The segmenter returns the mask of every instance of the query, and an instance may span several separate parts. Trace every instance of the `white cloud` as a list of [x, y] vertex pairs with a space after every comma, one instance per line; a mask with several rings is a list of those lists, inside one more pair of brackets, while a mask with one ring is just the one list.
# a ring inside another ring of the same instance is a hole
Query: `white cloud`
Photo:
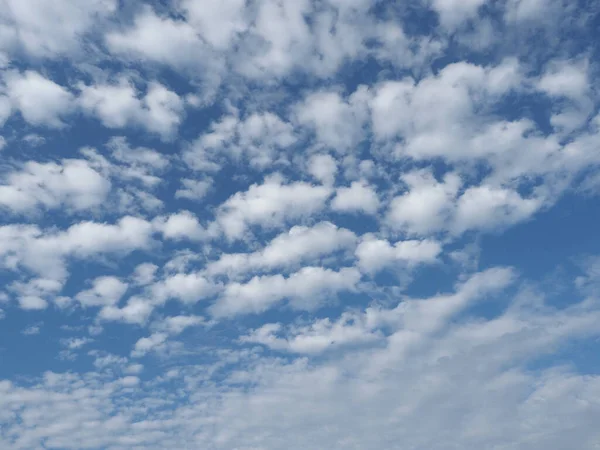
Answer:
[[192, 304], [212, 296], [219, 290], [219, 286], [215, 284], [199, 273], [177, 273], [168, 276], [163, 280], [154, 284], [150, 289], [156, 301], [163, 302], [169, 299], [177, 299], [184, 303]]
[[545, 22], [549, 20], [553, 20], [561, 13], [564, 6], [563, 2], [555, 0], [508, 0], [506, 5], [505, 14], [506, 21], [509, 23], [538, 22]]
[[498, 189], [483, 185], [469, 188], [458, 199], [454, 221], [452, 227], [454, 231], [459, 233], [469, 229], [476, 229], [495, 228], [513, 224], [528, 218], [542, 206], [542, 200], [533, 198], [524, 199], [517, 192], [506, 189]]
[[488, 121], [494, 122], [494, 116], [485, 114], [506, 93], [522, 88], [524, 84], [520, 66], [515, 59], [507, 58], [496, 66], [478, 66], [464, 62], [455, 63], [447, 66], [436, 75], [423, 78], [417, 83], [411, 78], [406, 78], [399, 81], [387, 81], [376, 86], [369, 101], [371, 112], [372, 127], [376, 138], [383, 143], [394, 137], [401, 138], [401, 142], [396, 145], [396, 152], [399, 157], [409, 157], [419, 160], [440, 157], [452, 161], [477, 158], [496, 151], [495, 142], [479, 149], [469, 144], [469, 140], [479, 134], [479, 129]]
[[16, 213], [22, 213], [35, 212], [38, 208], [53, 209], [64, 207], [68, 210], [80, 211], [99, 207], [108, 195], [112, 184], [93, 168], [88, 161], [80, 159], [67, 159], [57, 163], [40, 163], [32, 161], [27, 162], [20, 171], [9, 172], [4, 179], [4, 183], [0, 185], [0, 205]]
[[436, 262], [438, 257], [442, 251], [442, 247], [439, 242], [431, 240], [413, 240], [399, 241], [392, 245], [386, 240], [378, 239], [372, 235], [366, 235], [362, 240], [356, 249], [355, 253], [358, 260], [358, 266], [366, 272], [373, 273], [378, 271], [393, 264], [397, 264], [410, 267], [419, 264], [430, 264]]
[[330, 154], [316, 154], [311, 157], [308, 164], [308, 173], [314, 177], [317, 180], [326, 185], [334, 185], [335, 179], [338, 169], [336, 160]]
[[140, 357], [152, 350], [162, 346], [165, 344], [168, 338], [168, 333], [154, 333], [148, 337], [140, 338], [136, 343], [132, 352], [132, 357]]
[[175, 198], [183, 198], [195, 201], [199, 201], [203, 199], [208, 193], [212, 186], [212, 180], [207, 179], [205, 180], [198, 180], [186, 178], [181, 180], [181, 184], [183, 185], [183, 188], [177, 190], [175, 194]]
[[224, 317], [250, 313], [259, 314], [269, 309], [287, 297], [294, 309], [311, 310], [319, 306], [326, 297], [335, 297], [339, 292], [355, 290], [357, 284], [360, 280], [360, 274], [355, 268], [343, 268], [338, 271], [317, 267], [305, 267], [286, 278], [279, 274], [270, 276], [257, 276], [244, 284], [233, 282], [226, 286], [222, 295], [210, 309], [212, 314], [219, 317]]
[[217, 215], [217, 221], [229, 239], [237, 239], [242, 237], [248, 227], [257, 225], [267, 228], [273, 228], [283, 225], [287, 220], [298, 219], [312, 215], [323, 209], [326, 201], [331, 194], [331, 190], [323, 186], [316, 186], [303, 182], [284, 184], [282, 176], [272, 175], [264, 179], [263, 185], [254, 184], [245, 192], [236, 193], [220, 206]]
[[432, 7], [439, 15], [441, 24], [446, 28], [451, 31], [455, 28], [461, 25], [468, 20], [477, 16], [477, 11], [482, 5], [486, 3], [486, 0], [432, 0]]
[[218, 49], [227, 49], [238, 33], [243, 32], [248, 26], [244, 13], [245, 4], [245, 0], [226, 0], [213, 4], [208, 5], [194, 0], [184, 0], [181, 5], [187, 14], [188, 21], [209, 44]]
[[128, 288], [128, 284], [113, 276], [103, 276], [93, 280], [91, 289], [79, 292], [75, 297], [75, 298], [82, 306], [87, 307], [114, 305], [123, 297]]
[[9, 290], [16, 295], [20, 308], [26, 310], [42, 310], [48, 307], [49, 303], [56, 300], [56, 296], [63, 289], [63, 283], [59, 280], [48, 278], [33, 278], [25, 282], [16, 281], [9, 286]]
[[227, 115], [211, 125], [210, 131], [200, 136], [192, 146], [184, 154], [184, 160], [195, 170], [216, 171], [220, 169], [221, 161], [226, 158], [235, 163], [248, 162], [252, 168], [263, 170], [270, 167], [282, 158], [282, 153], [296, 143], [297, 139], [292, 126], [274, 114], [268, 113], [253, 113], [242, 120], [236, 115]]
[[362, 212], [366, 214], [373, 215], [377, 213], [380, 203], [375, 189], [364, 180], [352, 182], [349, 187], [341, 187], [337, 188], [335, 196], [332, 201], [331, 206], [333, 210], [343, 212]]
[[275, 269], [284, 269], [296, 266], [301, 263], [312, 263], [337, 251], [349, 249], [355, 245], [356, 237], [353, 232], [336, 226], [329, 222], [321, 222], [311, 227], [301, 226], [294, 226], [288, 231], [282, 233], [274, 238], [262, 249], [252, 253], [223, 254], [219, 259], [207, 265], [206, 272], [210, 275], [226, 274], [231, 278], [249, 271], [269, 271]]
[[157, 82], [148, 83], [147, 90], [143, 98], [129, 79], [121, 78], [117, 83], [111, 84], [86, 85], [82, 84], [78, 86], [80, 93], [78, 100], [79, 105], [86, 114], [98, 117], [104, 126], [111, 128], [124, 128], [131, 125], [141, 127], [152, 133], [156, 133], [165, 140], [173, 137], [183, 119], [184, 109], [183, 100], [174, 92]]
[[147, 337], [141, 338], [136, 342], [130, 356], [138, 358], [143, 356], [151, 351], [161, 352], [167, 350], [170, 343], [169, 338], [180, 334], [187, 328], [203, 324], [204, 318], [197, 316], [175, 316], [167, 318], [156, 327], [160, 330]]
[[1, 242], [0, 247], [0, 265], [11, 270], [16, 270], [23, 268], [49, 279], [61, 280], [68, 276], [67, 263], [70, 258], [83, 260], [101, 255], [125, 255], [137, 249], [149, 249], [153, 244], [152, 237], [152, 225], [145, 220], [133, 217], [123, 217], [114, 224], [99, 223], [87, 221], [77, 223], [62, 231], [49, 230], [45, 232], [34, 225], [9, 225], [0, 227]]
[[10, 99], [6, 96], [0, 94], [0, 126], [3, 126], [6, 121], [10, 116], [12, 112], [12, 107]]
[[282, 330], [281, 324], [267, 324], [253, 331], [248, 335], [241, 338], [242, 342], [261, 344], [275, 350], [306, 354], [320, 353], [326, 350], [380, 340], [382, 336], [375, 330], [369, 330], [359, 316], [351, 314], [345, 314], [338, 320], [333, 322], [328, 318], [317, 320], [308, 326], [290, 327], [283, 338], [276, 334]]
[[4, 27], [3, 31], [10, 36], [8, 44], [9, 49], [15, 50], [19, 47], [34, 57], [74, 56], [78, 51], [83, 37], [105, 18], [117, 10], [117, 2], [113, 0], [94, 0], [83, 2], [75, 2], [68, 0], [59, 0], [49, 4], [43, 0], [4, 0], [0, 13]]
[[310, 95], [300, 104], [296, 108], [297, 121], [301, 124], [314, 128], [318, 144], [341, 151], [345, 151], [359, 144], [365, 136], [363, 127], [368, 117], [367, 103], [368, 99], [368, 90], [364, 87], [359, 87], [346, 101], [337, 92], [319, 92]]
[[111, 305], [102, 307], [98, 315], [98, 319], [106, 321], [120, 321], [125, 323], [142, 325], [147, 321], [154, 309], [154, 305], [146, 299], [134, 296], [129, 298], [125, 306], [121, 308]]
[[387, 221], [393, 228], [404, 229], [411, 233], [418, 234], [426, 234], [437, 230], [446, 225], [446, 221], [452, 210], [454, 198], [461, 184], [460, 178], [453, 174], [448, 174], [442, 182], [438, 182], [429, 171], [417, 171], [404, 174], [401, 178], [409, 188], [407, 192], [395, 198], [391, 201], [387, 217]]
[[158, 268], [155, 264], [149, 263], [142, 263], [136, 267], [132, 276], [133, 280], [135, 284], [144, 286], [149, 284], [153, 282], [155, 278]]
[[183, 211], [164, 217], [159, 217], [154, 220], [154, 225], [157, 230], [161, 232], [166, 239], [179, 240], [187, 239], [192, 241], [201, 240], [207, 236], [207, 233], [201, 225], [197, 217], [188, 211]]
[[22, 331], [22, 334], [28, 336], [38, 335], [40, 333], [41, 327], [39, 326], [33, 325], [26, 328]]
[[74, 96], [63, 87], [35, 71], [28, 70], [23, 73], [10, 72], [5, 75], [8, 95], [15, 109], [19, 111], [26, 122], [32, 125], [54, 128], [61, 128], [65, 126], [64, 117], [75, 109]]
[[106, 34], [106, 42], [109, 48], [116, 54], [128, 55], [134, 58], [144, 58], [160, 63], [172, 65], [180, 68], [194, 66], [198, 60], [208, 55], [202, 43], [194, 29], [186, 21], [174, 20], [158, 16], [149, 6], [145, 6], [135, 18], [131, 28], [123, 31], [114, 31]]

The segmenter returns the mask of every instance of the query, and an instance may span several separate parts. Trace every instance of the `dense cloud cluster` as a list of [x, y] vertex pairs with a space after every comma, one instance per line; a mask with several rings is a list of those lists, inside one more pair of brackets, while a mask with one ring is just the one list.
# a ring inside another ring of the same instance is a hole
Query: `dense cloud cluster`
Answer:
[[600, 220], [600, 119], [598, 95], [598, 12], [593, 2], [550, 0], [176, 0], [137, 2], [109, 0], [0, 0], [0, 449], [245, 449], [465, 449], [592, 450], [600, 447], [600, 363], [597, 359], [600, 315], [600, 247], [590, 225]]

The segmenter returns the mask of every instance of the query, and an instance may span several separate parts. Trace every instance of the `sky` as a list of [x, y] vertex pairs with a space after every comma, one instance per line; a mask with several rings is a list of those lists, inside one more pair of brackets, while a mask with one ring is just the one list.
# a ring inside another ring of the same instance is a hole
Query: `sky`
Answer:
[[0, 0], [0, 448], [14, 450], [279, 450], [334, 449], [363, 450], [600, 450], [600, 117], [599, 104], [600, 8], [595, 0], [173, 0]]

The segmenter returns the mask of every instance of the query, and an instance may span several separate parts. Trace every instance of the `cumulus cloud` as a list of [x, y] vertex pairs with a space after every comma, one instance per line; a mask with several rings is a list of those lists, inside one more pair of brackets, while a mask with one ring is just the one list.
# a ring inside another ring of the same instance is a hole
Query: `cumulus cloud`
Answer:
[[94, 26], [116, 11], [118, 3], [113, 0], [94, 0], [83, 3], [74, 3], [68, 0], [61, 0], [53, 3], [51, 7], [45, 2], [40, 0], [5, 0], [0, 16], [4, 21], [3, 38], [2, 44], [15, 52], [20, 47], [33, 57], [48, 57], [73, 56], [79, 52], [82, 38], [89, 33]]
[[54, 128], [61, 128], [65, 126], [64, 117], [72, 111], [75, 106], [73, 94], [63, 87], [37, 72], [29, 70], [23, 73], [11, 72], [6, 75], [5, 79], [8, 96], [12, 103], [14, 108], [19, 111], [25, 121], [32, 125]]
[[314, 185], [304, 182], [297, 182], [286, 184], [281, 176], [275, 175], [266, 178], [263, 184], [254, 184], [245, 192], [236, 193], [220, 206], [217, 217], [217, 221], [229, 239], [241, 238], [248, 228], [252, 226], [261, 226], [265, 228], [274, 228], [282, 225], [287, 221], [293, 219], [300, 219], [316, 213], [322, 209], [331, 194], [330, 188]]
[[35, 212], [38, 208], [53, 209], [62, 207], [78, 211], [99, 207], [106, 198], [111, 187], [111, 182], [100, 173], [94, 169], [88, 161], [80, 159], [67, 159], [57, 163], [40, 163], [32, 161], [27, 162], [21, 169], [10, 172], [4, 176], [3, 182], [0, 186], [0, 205], [16, 213], [22, 213]]
[[[0, 300], [2, 375], [0, 382], [0, 449], [110, 449], [340, 449], [437, 448], [555, 450], [596, 448], [600, 384], [594, 359], [600, 318], [598, 252], [593, 228], [598, 200], [600, 146], [594, 13], [591, 3], [551, 0], [374, 2], [369, 0], [176, 1], [147, 4], [109, 0], [74, 1], [0, 0]], [[23, 358], [33, 348], [41, 358]]]
[[210, 131], [200, 136], [184, 155], [185, 161], [195, 170], [218, 171], [221, 167], [224, 158], [238, 163], [247, 162], [254, 168], [262, 170], [285, 158], [281, 154], [294, 145], [297, 140], [292, 126], [273, 113], [254, 113], [241, 120], [237, 115], [229, 115], [211, 125]]
[[312, 310], [321, 303], [329, 296], [334, 296], [343, 291], [353, 291], [360, 280], [360, 274], [355, 268], [343, 268], [338, 271], [316, 267], [305, 267], [286, 278], [281, 275], [258, 276], [243, 284], [235, 282], [227, 285], [221, 297], [211, 307], [212, 314], [218, 317], [231, 316], [252, 313], [257, 314], [265, 311], [284, 299], [288, 298], [292, 307], [296, 309], [305, 310]]
[[360, 212], [371, 215], [376, 214], [380, 204], [377, 194], [374, 188], [370, 186], [364, 181], [351, 182], [350, 187], [342, 187], [337, 189], [336, 194], [332, 201], [331, 206], [333, 210], [343, 212]]
[[114, 224], [85, 221], [74, 224], [67, 229], [62, 231], [50, 230], [45, 231], [33, 225], [8, 225], [0, 227], [0, 233], [3, 243], [0, 247], [0, 262], [4, 268], [15, 270], [24, 268], [33, 273], [52, 279], [63, 279], [68, 275], [67, 264], [69, 259], [82, 259], [109, 254], [125, 255], [137, 249], [148, 249], [152, 244], [152, 225], [144, 220], [133, 217], [124, 217]]
[[321, 222], [312, 227], [300, 226], [294, 226], [288, 231], [277, 236], [262, 249], [253, 253], [224, 254], [217, 260], [207, 265], [206, 270], [209, 275], [226, 274], [230, 277], [250, 271], [269, 271], [275, 269], [283, 269], [293, 267], [303, 262], [313, 262], [318, 259], [325, 257], [334, 252], [351, 248], [355, 244], [356, 238], [355, 234], [348, 230], [340, 228], [329, 222]]
[[105, 127], [117, 129], [132, 126], [142, 127], [149, 132], [158, 134], [164, 139], [171, 138], [183, 120], [184, 108], [183, 100], [174, 92], [156, 81], [148, 84], [145, 95], [141, 96], [135, 86], [128, 80], [123, 78], [113, 84], [79, 85], [80, 92], [78, 102], [82, 110], [87, 114], [98, 118]]
[[378, 271], [393, 264], [398, 264], [410, 267], [420, 264], [430, 264], [436, 262], [438, 255], [442, 252], [442, 247], [439, 242], [431, 240], [413, 240], [399, 241], [392, 245], [386, 240], [378, 239], [372, 235], [365, 235], [355, 251], [359, 267], [369, 273], [373, 273]]

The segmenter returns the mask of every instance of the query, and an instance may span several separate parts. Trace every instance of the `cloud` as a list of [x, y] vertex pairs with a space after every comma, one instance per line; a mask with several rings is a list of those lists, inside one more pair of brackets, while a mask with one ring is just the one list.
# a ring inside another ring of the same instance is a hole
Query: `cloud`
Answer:
[[180, 68], [193, 65], [204, 56], [208, 56], [201, 41], [193, 28], [186, 21], [177, 21], [159, 16], [147, 5], [135, 18], [131, 28], [127, 30], [110, 32], [106, 36], [106, 42], [109, 48], [116, 54], [130, 55], [135, 58], [145, 58], [162, 64], [171, 64]]
[[229, 115], [212, 124], [209, 131], [200, 136], [184, 154], [184, 159], [193, 169], [207, 171], [220, 171], [224, 158], [239, 164], [243, 161], [247, 161], [252, 168], [263, 170], [285, 158], [283, 154], [286, 150], [294, 145], [298, 139], [291, 125], [272, 113], [254, 113], [241, 120], [237, 115]]
[[114, 305], [120, 300], [127, 290], [128, 284], [115, 277], [111, 276], [105, 276], [94, 279], [92, 283], [92, 288], [78, 293], [74, 298], [84, 307], [102, 306], [109, 305]]
[[294, 267], [301, 263], [314, 262], [335, 252], [352, 248], [357, 238], [352, 231], [340, 228], [329, 222], [321, 222], [311, 227], [301, 226], [295, 226], [274, 238], [261, 250], [251, 253], [224, 254], [217, 260], [208, 264], [206, 268], [207, 273], [212, 276], [226, 274], [231, 278], [246, 272], [261, 271], [269, 271], [275, 269], [284, 269]]
[[45, 232], [36, 226], [30, 225], [8, 225], [0, 227], [0, 233], [3, 243], [0, 247], [0, 264], [7, 269], [15, 270], [24, 268], [33, 273], [52, 279], [63, 279], [68, 275], [67, 264], [69, 258], [83, 260], [103, 255], [125, 255], [137, 249], [149, 249], [152, 245], [152, 225], [144, 220], [133, 217], [123, 217], [114, 224], [101, 223], [85, 221], [74, 224], [65, 230], [59, 231], [50, 230]]
[[[47, 373], [31, 385], [23, 386], [7, 382], [0, 384], [4, 408], [19, 417], [27, 417], [29, 426], [10, 420], [2, 440], [14, 448], [26, 448], [43, 440], [49, 445], [75, 449], [90, 444], [120, 448], [136, 445], [151, 449], [183, 446], [193, 438], [202, 445], [241, 446], [253, 443], [276, 449], [284, 432], [292, 449], [304, 448], [316, 438], [329, 448], [346, 448], [351, 445], [373, 450], [401, 440], [409, 445], [435, 447], [440, 436], [464, 448], [518, 443], [521, 447], [558, 449], [572, 444], [589, 449], [597, 437], [593, 404], [599, 382], [596, 375], [581, 375], [567, 368], [545, 367], [530, 371], [524, 363], [553, 348], [558, 339], [571, 341], [588, 333], [597, 334], [598, 302], [572, 306], [564, 310], [547, 307], [531, 311], [532, 296], [511, 299], [512, 308], [491, 319], [449, 322], [429, 337], [414, 342], [410, 352], [398, 331], [369, 332], [374, 323], [368, 316], [344, 316], [336, 321], [319, 321], [292, 329], [267, 326], [250, 336], [271, 342], [275, 351], [299, 351], [314, 359], [309, 365], [305, 356], [288, 361], [245, 351], [222, 353], [219, 362], [207, 362], [197, 366], [171, 366], [167, 374], [146, 381], [104, 371], [81, 374]], [[490, 292], [499, 293], [511, 278], [503, 268], [476, 276], [443, 300], [430, 299], [437, 307], [428, 310], [443, 314], [438, 305], [448, 302], [464, 305]], [[173, 385], [204, 384], [207, 376], [220, 380], [213, 389], [186, 391], [183, 401], [167, 402]], [[341, 337], [339, 347], [346, 350], [322, 360], [313, 358], [324, 347], [319, 342], [333, 336]], [[142, 403], [161, 405], [148, 410], [141, 422], [131, 406]], [[317, 411], [317, 420], [336, 427], [308, 435]], [[109, 367], [127, 367], [127, 359], [112, 356]], [[271, 339], [275, 332], [286, 332], [287, 341]], [[367, 330], [363, 335], [351, 333], [363, 326]], [[97, 425], [91, 428], [82, 425], [91, 420]], [[60, 407], [61, 415], [48, 414]], [[208, 410], [200, 399], [210, 402]]]
[[129, 80], [122, 78], [113, 84], [79, 85], [80, 94], [78, 100], [81, 109], [87, 114], [98, 118], [105, 127], [119, 129], [128, 126], [137, 126], [157, 134], [166, 140], [172, 138], [183, 119], [184, 109], [183, 100], [174, 92], [157, 82], [149, 82], [145, 95], [141, 96], [136, 88]]
[[430, 264], [436, 262], [438, 257], [442, 251], [442, 247], [439, 242], [431, 240], [413, 240], [399, 241], [392, 245], [386, 240], [378, 239], [372, 235], [367, 235], [363, 237], [355, 252], [358, 259], [358, 266], [362, 269], [369, 273], [374, 273], [382, 269], [395, 264], [408, 267], [420, 264]]
[[50, 58], [64, 56], [73, 56], [78, 53], [84, 37], [90, 33], [94, 27], [117, 10], [117, 2], [110, 0], [94, 0], [83, 3], [74, 3], [67, 0], [60, 0], [53, 3], [52, 8], [42, 0], [6, 0], [0, 14], [5, 26], [3, 33], [8, 42], [2, 42], [11, 50], [16, 51], [22, 49], [32, 56]]
[[8, 95], [15, 109], [19, 111], [26, 122], [36, 126], [46, 126], [52, 128], [61, 128], [66, 126], [64, 118], [75, 109], [74, 96], [68, 90], [35, 71], [28, 70], [23, 73], [11, 72], [5, 75], [5, 79]]
[[[57, 0], [51, 7], [39, 0], [0, 0], [0, 154], [0, 299], [2, 374], [0, 385], [0, 448], [147, 450], [195, 448], [220, 449], [475, 449], [590, 450], [598, 446], [600, 383], [595, 359], [600, 319], [598, 254], [593, 235], [600, 165], [595, 25], [592, 4], [551, 0], [374, 2], [370, 0], [307, 0], [130, 2]], [[552, 235], [552, 251], [541, 251], [538, 244]], [[527, 258], [515, 252], [527, 243]], [[43, 357], [24, 358], [34, 350]]]
[[390, 204], [387, 219], [391, 226], [397, 228], [405, 228], [408, 232], [418, 234], [426, 234], [443, 227], [452, 208], [454, 198], [461, 184], [460, 178], [454, 174], [447, 174], [442, 182], [438, 182], [429, 171], [417, 171], [404, 174], [402, 178], [409, 188], [407, 192], [393, 199]]
[[287, 220], [298, 219], [314, 214], [323, 208], [327, 199], [331, 194], [330, 189], [323, 186], [317, 186], [302, 182], [297, 182], [286, 184], [281, 176], [273, 175], [266, 178], [262, 185], [254, 184], [245, 192], [237, 192], [221, 205], [217, 214], [217, 221], [229, 239], [241, 238], [249, 226], [261, 226], [265, 228], [272, 228], [282, 226]]
[[327, 185], [333, 185], [338, 169], [336, 160], [330, 154], [316, 154], [311, 157], [308, 164], [308, 173], [314, 177], [317, 180]]
[[52, 209], [63, 207], [68, 210], [81, 211], [99, 207], [106, 198], [111, 188], [111, 182], [95, 170], [88, 161], [80, 159], [67, 159], [57, 163], [40, 163], [32, 161], [27, 162], [21, 170], [10, 172], [4, 176], [4, 183], [0, 185], [0, 205], [16, 213], [31, 213], [41, 208]]
[[376, 191], [363, 180], [352, 182], [349, 187], [342, 187], [337, 189], [336, 194], [331, 203], [332, 209], [336, 211], [353, 213], [354, 212], [362, 212], [366, 214], [372, 215], [376, 214], [380, 204]]
[[182, 198], [191, 200], [195, 201], [199, 201], [203, 199], [207, 194], [211, 188], [212, 184], [210, 180], [197, 180], [189, 178], [180, 180], [184, 188], [176, 190], [175, 197], [178, 198]]
[[161, 232], [166, 239], [179, 240], [185, 239], [194, 241], [204, 239], [209, 234], [201, 225], [197, 217], [188, 211], [181, 211], [181, 212], [173, 214], [167, 217], [157, 217], [154, 221], [154, 225], [157, 230]]
[[305, 267], [286, 278], [279, 274], [270, 276], [256, 276], [248, 282], [243, 284], [235, 282], [226, 286], [222, 295], [210, 309], [211, 313], [217, 317], [225, 317], [251, 313], [257, 314], [265, 311], [284, 299], [289, 298], [291, 307], [301, 310], [313, 310], [328, 297], [334, 296], [343, 291], [353, 291], [360, 280], [360, 274], [355, 268], [343, 268], [338, 271], [317, 267]]
[[281, 324], [267, 324], [245, 336], [241, 338], [241, 342], [262, 344], [274, 350], [285, 351], [302, 354], [314, 354], [344, 346], [368, 343], [383, 338], [376, 332], [365, 328], [364, 324], [356, 323], [360, 318], [350, 314], [346, 314], [337, 321], [333, 322], [327, 318], [316, 321], [309, 326], [299, 327], [291, 327], [286, 337], [279, 337], [276, 333], [282, 329]]
[[302, 103], [298, 105], [296, 113], [298, 122], [314, 129], [318, 144], [343, 152], [357, 145], [364, 137], [363, 127], [368, 117], [367, 103], [368, 97], [367, 90], [363, 87], [359, 87], [346, 101], [337, 92], [321, 92], [310, 94]]
[[137, 358], [141, 357], [151, 351], [162, 352], [166, 351], [171, 343], [168, 341], [169, 337], [175, 336], [180, 334], [187, 328], [199, 325], [204, 324], [204, 318], [197, 316], [173, 316], [167, 318], [156, 327], [162, 331], [158, 331], [147, 337], [141, 338], [136, 342], [130, 356]]

